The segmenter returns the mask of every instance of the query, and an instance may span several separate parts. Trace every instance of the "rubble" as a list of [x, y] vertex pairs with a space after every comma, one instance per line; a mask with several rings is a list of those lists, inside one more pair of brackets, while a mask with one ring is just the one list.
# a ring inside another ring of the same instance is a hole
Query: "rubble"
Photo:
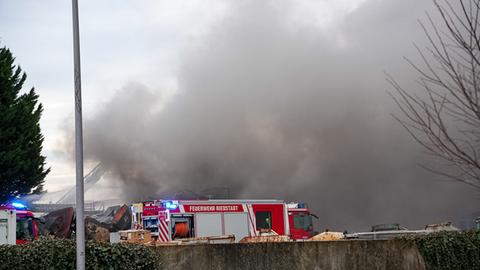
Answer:
[[51, 212], [43, 217], [42, 218], [43, 222], [39, 222], [39, 233], [44, 236], [58, 238], [64, 238], [62, 239], [70, 238], [74, 229], [75, 224], [74, 220], [75, 220], [74, 207], [68, 207]]
[[109, 242], [110, 238], [110, 232], [115, 232], [123, 230], [131, 229], [131, 222], [132, 218], [130, 208], [126, 205], [120, 206], [114, 206], [110, 207], [105, 211], [101, 213], [85, 218], [86, 234], [87, 239], [92, 240], [103, 242]]
[[[104, 212], [94, 215], [85, 218], [85, 231], [87, 239], [104, 242], [108, 242], [110, 237], [110, 232], [116, 232], [122, 230], [126, 230], [131, 228], [132, 217], [130, 209], [127, 205], [110, 207]], [[41, 218], [45, 221], [39, 225], [40, 234], [47, 237], [60, 238], [71, 238], [72, 234], [75, 229], [75, 214], [73, 206], [54, 211]]]
[[108, 226], [106, 226], [102, 223], [90, 217], [86, 217], [85, 220], [85, 231], [86, 239], [90, 240], [94, 240], [100, 242], [109, 242], [110, 238], [110, 232]]
[[132, 220], [132, 215], [130, 209], [126, 204], [122, 206], [113, 206], [108, 208], [104, 212], [88, 217], [90, 220], [94, 219], [97, 223], [106, 228], [111, 232], [123, 230], [127, 230], [131, 228]]
[[335, 241], [340, 240], [345, 238], [344, 234], [340, 232], [323, 232], [321, 233], [316, 235], [310, 238], [309, 241]]

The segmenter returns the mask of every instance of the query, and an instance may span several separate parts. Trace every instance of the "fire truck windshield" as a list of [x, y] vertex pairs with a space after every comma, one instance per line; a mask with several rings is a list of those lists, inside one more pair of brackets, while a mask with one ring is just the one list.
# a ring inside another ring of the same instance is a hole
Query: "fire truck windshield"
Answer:
[[294, 216], [294, 228], [298, 229], [302, 229], [306, 231], [308, 231], [313, 230], [312, 217], [311, 215], [307, 214], [297, 214], [295, 215]]
[[17, 223], [16, 230], [17, 239], [24, 240], [30, 240], [34, 238], [34, 236], [32, 218], [28, 217], [23, 218], [17, 219]]

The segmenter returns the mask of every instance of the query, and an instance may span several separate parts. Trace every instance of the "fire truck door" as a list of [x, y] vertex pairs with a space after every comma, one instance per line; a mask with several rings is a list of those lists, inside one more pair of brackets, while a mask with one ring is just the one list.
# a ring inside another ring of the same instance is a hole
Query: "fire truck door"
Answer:
[[221, 236], [222, 234], [222, 214], [220, 213], [197, 213], [196, 216], [196, 226], [197, 234], [195, 234], [199, 237], [216, 236]]
[[247, 213], [225, 213], [224, 215], [225, 229], [225, 235], [229, 235], [231, 234], [235, 235], [235, 241], [237, 242], [244, 238], [244, 237], [249, 236], [249, 229], [248, 218]]

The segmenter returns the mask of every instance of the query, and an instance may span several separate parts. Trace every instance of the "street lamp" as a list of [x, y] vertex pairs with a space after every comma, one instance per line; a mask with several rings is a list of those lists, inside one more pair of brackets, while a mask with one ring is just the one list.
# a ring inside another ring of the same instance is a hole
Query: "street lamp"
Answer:
[[74, 79], [75, 119], [75, 149], [76, 171], [76, 264], [77, 270], [85, 270], [85, 237], [84, 214], [84, 197], [83, 166], [83, 145], [82, 122], [82, 110], [81, 87], [81, 76], [80, 55], [79, 32], [78, 5], [78, 0], [72, 0], [73, 36], [74, 62]]

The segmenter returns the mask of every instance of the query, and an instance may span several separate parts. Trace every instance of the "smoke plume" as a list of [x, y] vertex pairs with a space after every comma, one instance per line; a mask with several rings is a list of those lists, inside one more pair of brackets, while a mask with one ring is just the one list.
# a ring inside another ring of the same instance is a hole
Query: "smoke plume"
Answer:
[[407, 86], [414, 88], [416, 75], [401, 57], [408, 56], [415, 60], [416, 53], [412, 42], [424, 42], [424, 37], [417, 22], [432, 5], [429, 1], [404, 0], [394, 1], [369, 0], [343, 18], [338, 18], [326, 29], [305, 20], [298, 22], [299, 10], [293, 1], [244, 1], [232, 3], [229, 14], [214, 24], [204, 37], [185, 50], [178, 73], [178, 93], [161, 107], [163, 89], [153, 89], [139, 82], [127, 84], [85, 122], [86, 154], [89, 159], [100, 161], [112, 172], [114, 181], [122, 186], [127, 198], [146, 198], [171, 190], [189, 190], [196, 192], [212, 188], [227, 188], [233, 198], [274, 198], [307, 202], [319, 216], [319, 229], [365, 229], [373, 223], [399, 222], [412, 227], [445, 220], [456, 220], [472, 212], [479, 199], [467, 188], [441, 179], [417, 166], [427, 159], [415, 143], [391, 116], [397, 109], [385, 91], [389, 88], [382, 71], [386, 70]]

